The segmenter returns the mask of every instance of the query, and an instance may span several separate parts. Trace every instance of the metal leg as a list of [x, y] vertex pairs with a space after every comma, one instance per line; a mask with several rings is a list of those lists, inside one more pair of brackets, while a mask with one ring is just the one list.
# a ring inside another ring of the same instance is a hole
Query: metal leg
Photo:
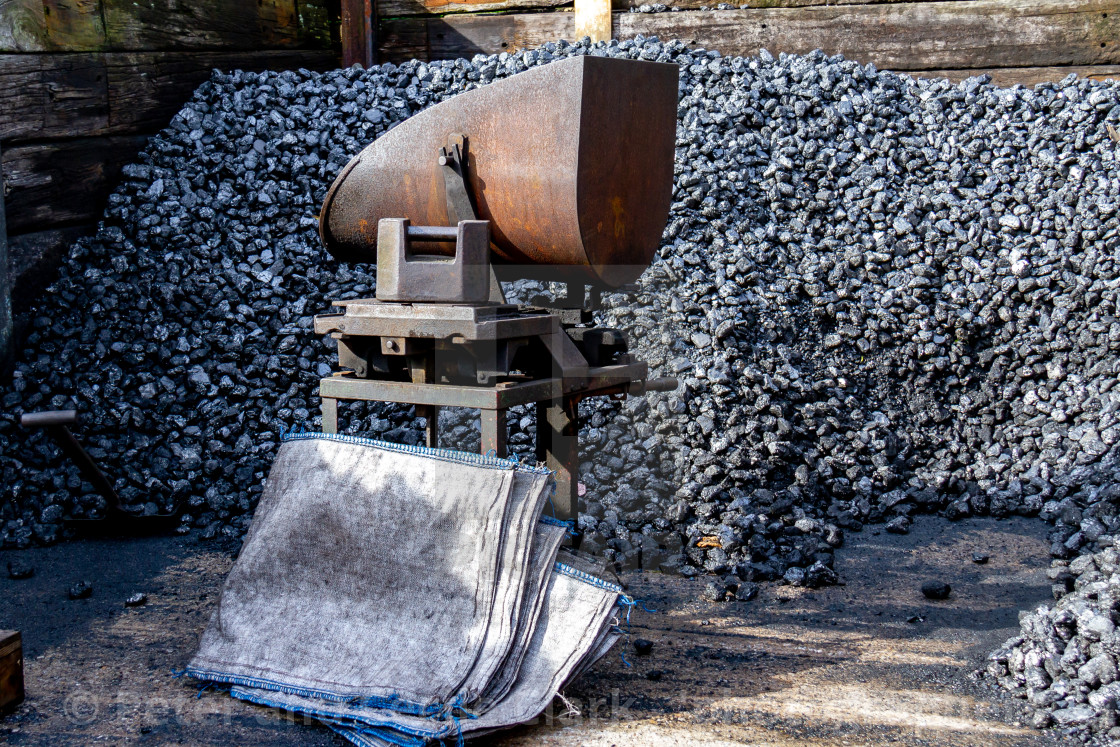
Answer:
[[537, 459], [545, 464], [547, 468], [555, 472], [556, 490], [552, 503], [555, 510], [555, 517], [561, 520], [575, 520], [578, 516], [578, 499], [577, 486], [579, 463], [578, 438], [578, 404], [569, 399], [559, 403], [541, 402], [536, 404], [537, 424]]
[[337, 399], [324, 397], [323, 396], [321, 405], [322, 417], [322, 432], [328, 434], [336, 434], [338, 431], [337, 407], [338, 403]]
[[500, 408], [492, 410], [485, 409], [481, 410], [481, 427], [482, 441], [481, 450], [484, 455], [492, 450], [500, 457], [507, 457], [507, 445], [506, 408]]
[[417, 415], [425, 418], [426, 422], [425, 434], [426, 440], [426, 446], [434, 449], [439, 447], [438, 429], [439, 407], [434, 405], [416, 405], [415, 410]]

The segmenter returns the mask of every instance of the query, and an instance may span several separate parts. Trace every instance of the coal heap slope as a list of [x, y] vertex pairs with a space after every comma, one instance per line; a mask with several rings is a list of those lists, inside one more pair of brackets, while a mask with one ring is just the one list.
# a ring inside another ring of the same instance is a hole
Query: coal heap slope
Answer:
[[[598, 54], [675, 62], [682, 70], [674, 199], [659, 258], [633, 297], [610, 296], [608, 321], [628, 331], [657, 374], [681, 377], [679, 391], [589, 410], [584, 435], [585, 543], [622, 563], [718, 573], [727, 587], [776, 578], [803, 585], [831, 582], [831, 553], [845, 530], [880, 520], [903, 532], [913, 513], [1060, 515], [1075, 499], [1064, 477], [1102, 461], [1120, 437], [1114, 392], [1120, 337], [1115, 250], [1120, 193], [1113, 125], [1120, 121], [1117, 86], [1072, 78], [1035, 88], [999, 89], [980, 77], [960, 83], [913, 79], [823, 54], [738, 59], [651, 38], [612, 44], [553, 44], [523, 53], [333, 72], [215, 73], [126, 173], [96, 236], [76, 244], [38, 310], [4, 399], [0, 436], [5, 496], [0, 512], [3, 543], [16, 546], [56, 538], [63, 513], [96, 514], [100, 501], [40, 435], [30, 438], [14, 421], [20, 411], [76, 405], [86, 418], [82, 433], [128, 503], [152, 512], [186, 500], [185, 527], [239, 534], [246, 525], [282, 428], [316, 427], [316, 380], [330, 370], [331, 347], [311, 332], [310, 319], [333, 299], [371, 294], [372, 267], [339, 267], [320, 248], [315, 217], [329, 183], [353, 154], [405, 117], [447, 97], [559, 57]], [[360, 410], [348, 427], [395, 441], [419, 438], [407, 408]], [[1084, 526], [1056, 523], [1054, 553], [1072, 557], [1092, 542]], [[1099, 502], [1088, 517], [1110, 531], [1118, 525], [1112, 502]], [[526, 443], [534, 425], [527, 417], [511, 423], [514, 446]]]

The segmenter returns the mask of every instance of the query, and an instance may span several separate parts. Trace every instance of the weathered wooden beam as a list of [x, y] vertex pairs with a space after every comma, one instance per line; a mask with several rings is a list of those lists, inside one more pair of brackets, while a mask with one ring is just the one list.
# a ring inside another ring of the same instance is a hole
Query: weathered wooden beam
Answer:
[[338, 65], [330, 50], [272, 50], [259, 52], [182, 52], [171, 56], [158, 53], [98, 53], [82, 54], [0, 55], [0, 140], [13, 141], [155, 131], [165, 125], [198, 85], [208, 78], [213, 68], [254, 70], [307, 68], [322, 71]]
[[341, 0], [342, 64], [346, 67], [357, 64], [367, 67], [376, 63], [378, 48], [376, 14], [376, 3], [372, 0]]
[[1120, 80], [1120, 65], [1003, 68], [952, 70], [907, 71], [911, 76], [923, 78], [948, 78], [956, 83], [970, 77], [988, 74], [994, 84], [1005, 87], [1017, 85], [1033, 86], [1042, 83], [1052, 83], [1060, 81], [1071, 74], [1093, 80]]
[[0, 139], [7, 141], [22, 138], [80, 134], [102, 130], [109, 124], [108, 95], [106, 70], [100, 54], [64, 54], [34, 55], [0, 54]]
[[[193, 0], [188, 3], [171, 0], [0, 0], [0, 52], [34, 52], [155, 51], [216, 49], [245, 50], [294, 47], [310, 42], [323, 46], [322, 40], [315, 42], [311, 34], [303, 32], [296, 0]], [[322, 0], [309, 0], [310, 5], [323, 5]]]
[[[442, 15], [451, 13], [493, 12], [548, 8], [572, 5], [573, 0], [380, 0], [377, 10], [380, 17], [387, 18], [411, 16]], [[754, 8], [795, 8], [828, 5], [849, 5], [910, 2], [914, 0], [736, 0], [730, 3], [736, 7], [747, 6]], [[673, 0], [662, 4], [685, 9], [698, 9], [702, 7], [714, 7], [720, 3], [713, 0]], [[626, 10], [639, 7], [644, 4], [653, 4], [646, 0], [612, 0], [613, 10]], [[955, 2], [966, 2], [971, 0], [941, 0]]]
[[616, 28], [619, 38], [631, 38], [639, 33], [673, 39], [730, 54], [754, 54], [764, 48], [772, 52], [808, 53], [816, 49], [890, 69], [972, 68], [1110, 64], [1120, 62], [1120, 2], [1112, 0], [976, 0], [972, 2], [932, 2], [874, 5], [827, 6], [798, 9], [771, 9], [618, 15]]
[[[779, 8], [799, 8], [827, 6], [893, 4], [911, 3], [915, 0], [736, 0], [728, 3], [737, 8], [745, 7], [766, 9]], [[685, 9], [714, 8], [720, 3], [709, 0], [674, 0], [670, 2], [659, 0], [662, 4]], [[646, 0], [614, 0], [614, 8], [619, 9], [637, 8], [645, 4], [653, 4]], [[975, 0], [928, 0], [932, 2], [971, 2]]]
[[109, 115], [105, 129], [87, 134], [119, 134], [155, 131], [165, 126], [201, 83], [209, 78], [213, 70], [283, 70], [303, 68], [322, 71], [336, 67], [338, 62], [333, 52], [326, 50], [285, 50], [252, 52], [216, 52], [168, 55], [145, 53], [126, 53], [105, 55], [108, 86]]
[[386, 19], [381, 24], [382, 37], [381, 54], [383, 60], [397, 62], [415, 57], [425, 59], [451, 59], [459, 57], [470, 57], [478, 53], [490, 54], [529, 48], [560, 39], [574, 40], [574, 14], [567, 12], [524, 14], [449, 16], [438, 18], [410, 19]]
[[[614, 13], [614, 36], [624, 40], [639, 35], [683, 40], [691, 45], [717, 50], [724, 54], [751, 55], [764, 48], [772, 52], [806, 53], [817, 49], [881, 67], [901, 70], [1120, 64], [1120, 0], [962, 0], [953, 2], [925, 2], [717, 11], [687, 11], [655, 14]], [[566, 13], [519, 13], [496, 16], [447, 16], [437, 19], [386, 19], [383, 53], [390, 61], [424, 55], [418, 40], [428, 40], [432, 59], [524, 49], [562, 38], [573, 40], [574, 25]]]
[[335, 46], [339, 21], [339, 9], [337, 3], [333, 3], [328, 0], [297, 0], [297, 10], [300, 24], [301, 32], [308, 47], [320, 49], [330, 49]]
[[100, 0], [0, 0], [0, 52], [41, 52], [59, 50], [98, 50], [103, 48], [105, 43], [105, 30], [102, 17]]
[[6, 188], [7, 227], [9, 232], [15, 233], [67, 223], [95, 221], [101, 214], [109, 191], [116, 182], [122, 165], [133, 159], [148, 138], [141, 136], [115, 137], [115, 136], [60, 141], [11, 147], [3, 153], [3, 175]]
[[589, 37], [593, 42], [604, 41], [612, 38], [612, 17], [610, 0], [575, 0], [574, 9], [575, 37], [579, 39]]
[[0, 630], [0, 715], [6, 714], [17, 706], [24, 698], [23, 660], [21, 636], [19, 632]]
[[573, 0], [379, 0], [377, 7], [378, 16], [382, 18], [441, 15], [451, 13], [470, 13], [552, 8], [571, 4]]
[[105, 25], [106, 50], [125, 51], [212, 49], [259, 49], [295, 46], [301, 42], [295, 0], [195, 0], [185, 3], [174, 0], [101, 0]]

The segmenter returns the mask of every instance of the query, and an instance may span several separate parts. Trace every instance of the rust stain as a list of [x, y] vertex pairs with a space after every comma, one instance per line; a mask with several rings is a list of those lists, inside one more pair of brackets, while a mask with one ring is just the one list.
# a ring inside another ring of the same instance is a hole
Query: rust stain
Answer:
[[611, 202], [611, 209], [615, 216], [614, 235], [616, 239], [624, 239], [626, 235], [626, 216], [622, 198], [615, 196]]
[[105, 30], [101, 18], [99, 2], [95, 0], [43, 0], [42, 5], [41, 32], [41, 42], [46, 49], [95, 51], [103, 47], [105, 40]]

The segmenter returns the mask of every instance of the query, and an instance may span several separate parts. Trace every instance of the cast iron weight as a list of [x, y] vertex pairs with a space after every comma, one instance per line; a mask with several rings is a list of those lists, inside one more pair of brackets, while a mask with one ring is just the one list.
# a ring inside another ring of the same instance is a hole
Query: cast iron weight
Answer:
[[64, 453], [78, 468], [83, 478], [92, 485], [106, 500], [106, 513], [102, 519], [80, 519], [67, 517], [63, 520], [73, 528], [90, 531], [111, 531], [118, 530], [129, 533], [155, 533], [172, 530], [177, 526], [180, 511], [178, 505], [172, 513], [144, 515], [127, 510], [122, 504], [112, 484], [105, 476], [68, 427], [77, 424], [78, 419], [76, 410], [62, 410], [25, 413], [21, 416], [21, 425], [30, 428], [44, 428]]

